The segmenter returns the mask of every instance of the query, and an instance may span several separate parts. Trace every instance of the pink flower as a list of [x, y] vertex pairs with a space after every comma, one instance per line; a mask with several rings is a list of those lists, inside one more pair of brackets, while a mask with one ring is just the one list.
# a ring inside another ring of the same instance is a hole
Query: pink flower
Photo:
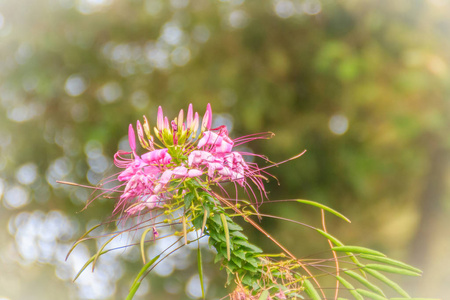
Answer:
[[[266, 135], [256, 135], [235, 139], [231, 139], [225, 126], [212, 129], [212, 107], [208, 104], [202, 120], [200, 138], [196, 137], [199, 124], [198, 112], [193, 112], [193, 105], [189, 104], [186, 120], [182, 109], [176, 118], [170, 122], [168, 118], [164, 116], [162, 108], [158, 107], [157, 120], [157, 125], [154, 129], [156, 136], [164, 146], [156, 145], [150, 131], [148, 122], [145, 116], [143, 126], [138, 120], [136, 126], [140, 144], [148, 151], [139, 156], [136, 149], [136, 140], [133, 125], [128, 127], [128, 136], [131, 152], [118, 151], [113, 158], [116, 166], [124, 170], [118, 174], [117, 180], [123, 182], [120, 186], [124, 186], [115, 209], [116, 212], [120, 207], [129, 215], [139, 214], [145, 209], [151, 210], [160, 207], [156, 204], [163, 200], [169, 201], [177, 191], [169, 188], [171, 186], [182, 186], [180, 183], [191, 178], [198, 178], [206, 185], [211, 183], [219, 184], [225, 181], [235, 182], [249, 191], [255, 196], [249, 184], [254, 184], [265, 196], [262, 171], [255, 163], [250, 164], [246, 163], [241, 154], [233, 150], [234, 144], [241, 144], [255, 139], [266, 138]], [[155, 150], [155, 145], [162, 148]], [[123, 157], [131, 154], [131, 158]], [[207, 178], [202, 179], [205, 173]]]

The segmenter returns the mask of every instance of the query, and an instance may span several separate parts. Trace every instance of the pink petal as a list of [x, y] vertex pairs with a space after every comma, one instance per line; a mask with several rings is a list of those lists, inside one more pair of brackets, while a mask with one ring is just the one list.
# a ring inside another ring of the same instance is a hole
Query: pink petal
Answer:
[[189, 129], [190, 129], [193, 119], [193, 108], [192, 104], [189, 104], [187, 115], [186, 127]]
[[197, 177], [202, 175], [204, 173], [200, 170], [194, 169], [192, 169], [188, 171], [188, 175], [187, 176], [191, 178], [193, 177]]
[[159, 106], [157, 116], [157, 126], [158, 130], [162, 130], [164, 127], [164, 118], [163, 111], [161, 106]]
[[171, 170], [166, 170], [161, 176], [159, 180], [160, 183], [163, 184], [167, 184], [170, 180], [173, 174], [173, 171]]
[[207, 108], [202, 121], [202, 125], [201, 130], [204, 131], [207, 129], [208, 130], [210, 130], [212, 121], [212, 112], [210, 104], [208, 102]]
[[132, 124], [129, 125], [128, 136], [129, 142], [130, 148], [131, 148], [134, 153], [136, 149], [136, 147], [135, 133]]
[[186, 167], [180, 166], [173, 169], [173, 174], [177, 177], [183, 177], [187, 175], [188, 171]]

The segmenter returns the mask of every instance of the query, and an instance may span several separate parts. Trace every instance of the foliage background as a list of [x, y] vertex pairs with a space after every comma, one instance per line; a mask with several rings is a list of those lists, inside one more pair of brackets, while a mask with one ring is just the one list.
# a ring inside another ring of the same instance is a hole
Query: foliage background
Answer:
[[[425, 276], [404, 281], [414, 296], [442, 297], [449, 294], [450, 267], [449, 174], [448, 164], [450, 141], [449, 61], [450, 5], [444, 0], [355, 1], [281, 0], [267, 1], [147, 0], [42, 0], [14, 1], [2, 0], [0, 4], [0, 178], [0, 299], [123, 299], [140, 263], [137, 251], [120, 251], [105, 258], [92, 275], [88, 270], [74, 285], [71, 280], [95, 246], [82, 247], [65, 263], [64, 257], [72, 242], [90, 226], [107, 218], [113, 205], [112, 200], [100, 200], [81, 213], [90, 191], [54, 183], [60, 179], [94, 186], [103, 176], [113, 173], [112, 156], [126, 141], [127, 126], [144, 114], [154, 123], [159, 104], [172, 116], [192, 102], [197, 111], [203, 112], [207, 102], [212, 103], [214, 117], [233, 125], [232, 136], [268, 131], [277, 134], [272, 140], [250, 144], [252, 151], [268, 155], [274, 161], [281, 161], [306, 149], [307, 153], [301, 158], [272, 170], [282, 185], [273, 180], [268, 185], [271, 199], [300, 198], [316, 200], [339, 210], [354, 222], [349, 225], [329, 217], [329, 230], [346, 243], [372, 247], [424, 269]], [[185, 253], [148, 278], [137, 298], [164, 297], [168, 299], [195, 298], [195, 255]], [[306, 256], [326, 250], [327, 246], [320, 237], [290, 224], [265, 219], [263, 225], [299, 256]], [[317, 225], [320, 217], [314, 209], [292, 204], [267, 204], [261, 210]], [[218, 274], [210, 253], [207, 257], [208, 298], [223, 296], [223, 273]], [[267, 242], [263, 249], [275, 252], [274, 246]], [[265, 242], [255, 234], [255, 241]]]

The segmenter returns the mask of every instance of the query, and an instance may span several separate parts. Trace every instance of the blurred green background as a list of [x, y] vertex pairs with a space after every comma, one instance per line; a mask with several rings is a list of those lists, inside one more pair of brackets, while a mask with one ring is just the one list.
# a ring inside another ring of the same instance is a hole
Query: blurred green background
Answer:
[[[267, 187], [271, 199], [303, 198], [321, 202], [347, 215], [354, 222], [348, 225], [332, 217], [328, 218], [328, 230], [346, 243], [372, 247], [425, 270], [423, 278], [398, 278], [415, 297], [443, 297], [450, 294], [450, 211], [449, 198], [450, 174], [448, 166], [450, 143], [450, 3], [445, 0], [400, 0], [396, 1], [322, 0], [210, 0], [32, 0], [24, 1], [2, 0], [0, 7], [0, 300], [41, 299], [123, 299], [140, 266], [138, 249], [117, 251], [102, 257], [95, 272], [88, 270], [73, 284], [71, 279], [95, 249], [95, 244], [83, 245], [65, 263], [64, 258], [70, 246], [86, 229], [108, 218], [114, 203], [111, 199], [98, 200], [85, 211], [81, 211], [90, 194], [89, 190], [56, 184], [57, 179], [95, 186], [101, 178], [116, 172], [112, 163], [113, 153], [126, 146], [127, 127], [145, 114], [154, 124], [158, 105], [162, 105], [166, 114], [172, 117], [192, 102], [195, 110], [203, 113], [207, 103], [211, 102], [215, 120], [232, 126], [232, 137], [272, 130], [276, 135], [272, 140], [249, 143], [250, 150], [269, 156], [272, 161], [282, 161], [306, 149], [307, 153], [300, 158], [271, 170], [281, 183], [271, 180]], [[198, 297], [195, 254], [184, 251], [146, 279], [135, 299], [194, 299]], [[264, 220], [263, 226], [300, 257], [326, 251], [329, 246], [318, 235], [283, 221]], [[297, 204], [266, 204], [262, 211], [317, 225], [321, 224], [318, 210]], [[213, 255], [205, 252], [208, 300], [226, 296], [223, 286], [225, 276], [211, 261]], [[269, 242], [253, 234], [255, 241], [268, 251], [277, 250]]]

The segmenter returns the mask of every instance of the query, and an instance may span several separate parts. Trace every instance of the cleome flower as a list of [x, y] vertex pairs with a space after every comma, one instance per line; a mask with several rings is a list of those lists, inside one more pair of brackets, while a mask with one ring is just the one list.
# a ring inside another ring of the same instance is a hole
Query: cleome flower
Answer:
[[[177, 118], [171, 121], [164, 115], [161, 107], [158, 108], [157, 121], [153, 136], [150, 132], [150, 127], [145, 115], [143, 125], [137, 120], [136, 129], [139, 142], [146, 152], [141, 155], [137, 154], [135, 130], [130, 123], [128, 133], [131, 152], [119, 150], [114, 157], [115, 165], [123, 170], [118, 174], [117, 179], [121, 183], [115, 190], [120, 191], [120, 196], [115, 208], [114, 212], [125, 212], [128, 216], [137, 215], [145, 210], [150, 211], [163, 205], [165, 201], [169, 201], [183, 186], [183, 181], [190, 178], [197, 180], [204, 186], [219, 185], [225, 182], [232, 182], [245, 188], [247, 192], [256, 198], [264, 198], [266, 194], [262, 180], [267, 179], [262, 175], [267, 173], [260, 169], [256, 163], [249, 163], [244, 160], [243, 155], [255, 155], [250, 153], [243, 153], [233, 150], [234, 146], [242, 144], [252, 140], [269, 138], [272, 134], [266, 133], [239, 138], [234, 140], [230, 138], [226, 126], [222, 125], [217, 128], [211, 128], [212, 120], [212, 111], [209, 103], [200, 126], [198, 113], [193, 111], [192, 103], [188, 109], [185, 123], [183, 109], [179, 113]], [[260, 192], [260, 197], [256, 196], [250, 184], [257, 187]], [[154, 136], [160, 141], [160, 145], [155, 142]]]

